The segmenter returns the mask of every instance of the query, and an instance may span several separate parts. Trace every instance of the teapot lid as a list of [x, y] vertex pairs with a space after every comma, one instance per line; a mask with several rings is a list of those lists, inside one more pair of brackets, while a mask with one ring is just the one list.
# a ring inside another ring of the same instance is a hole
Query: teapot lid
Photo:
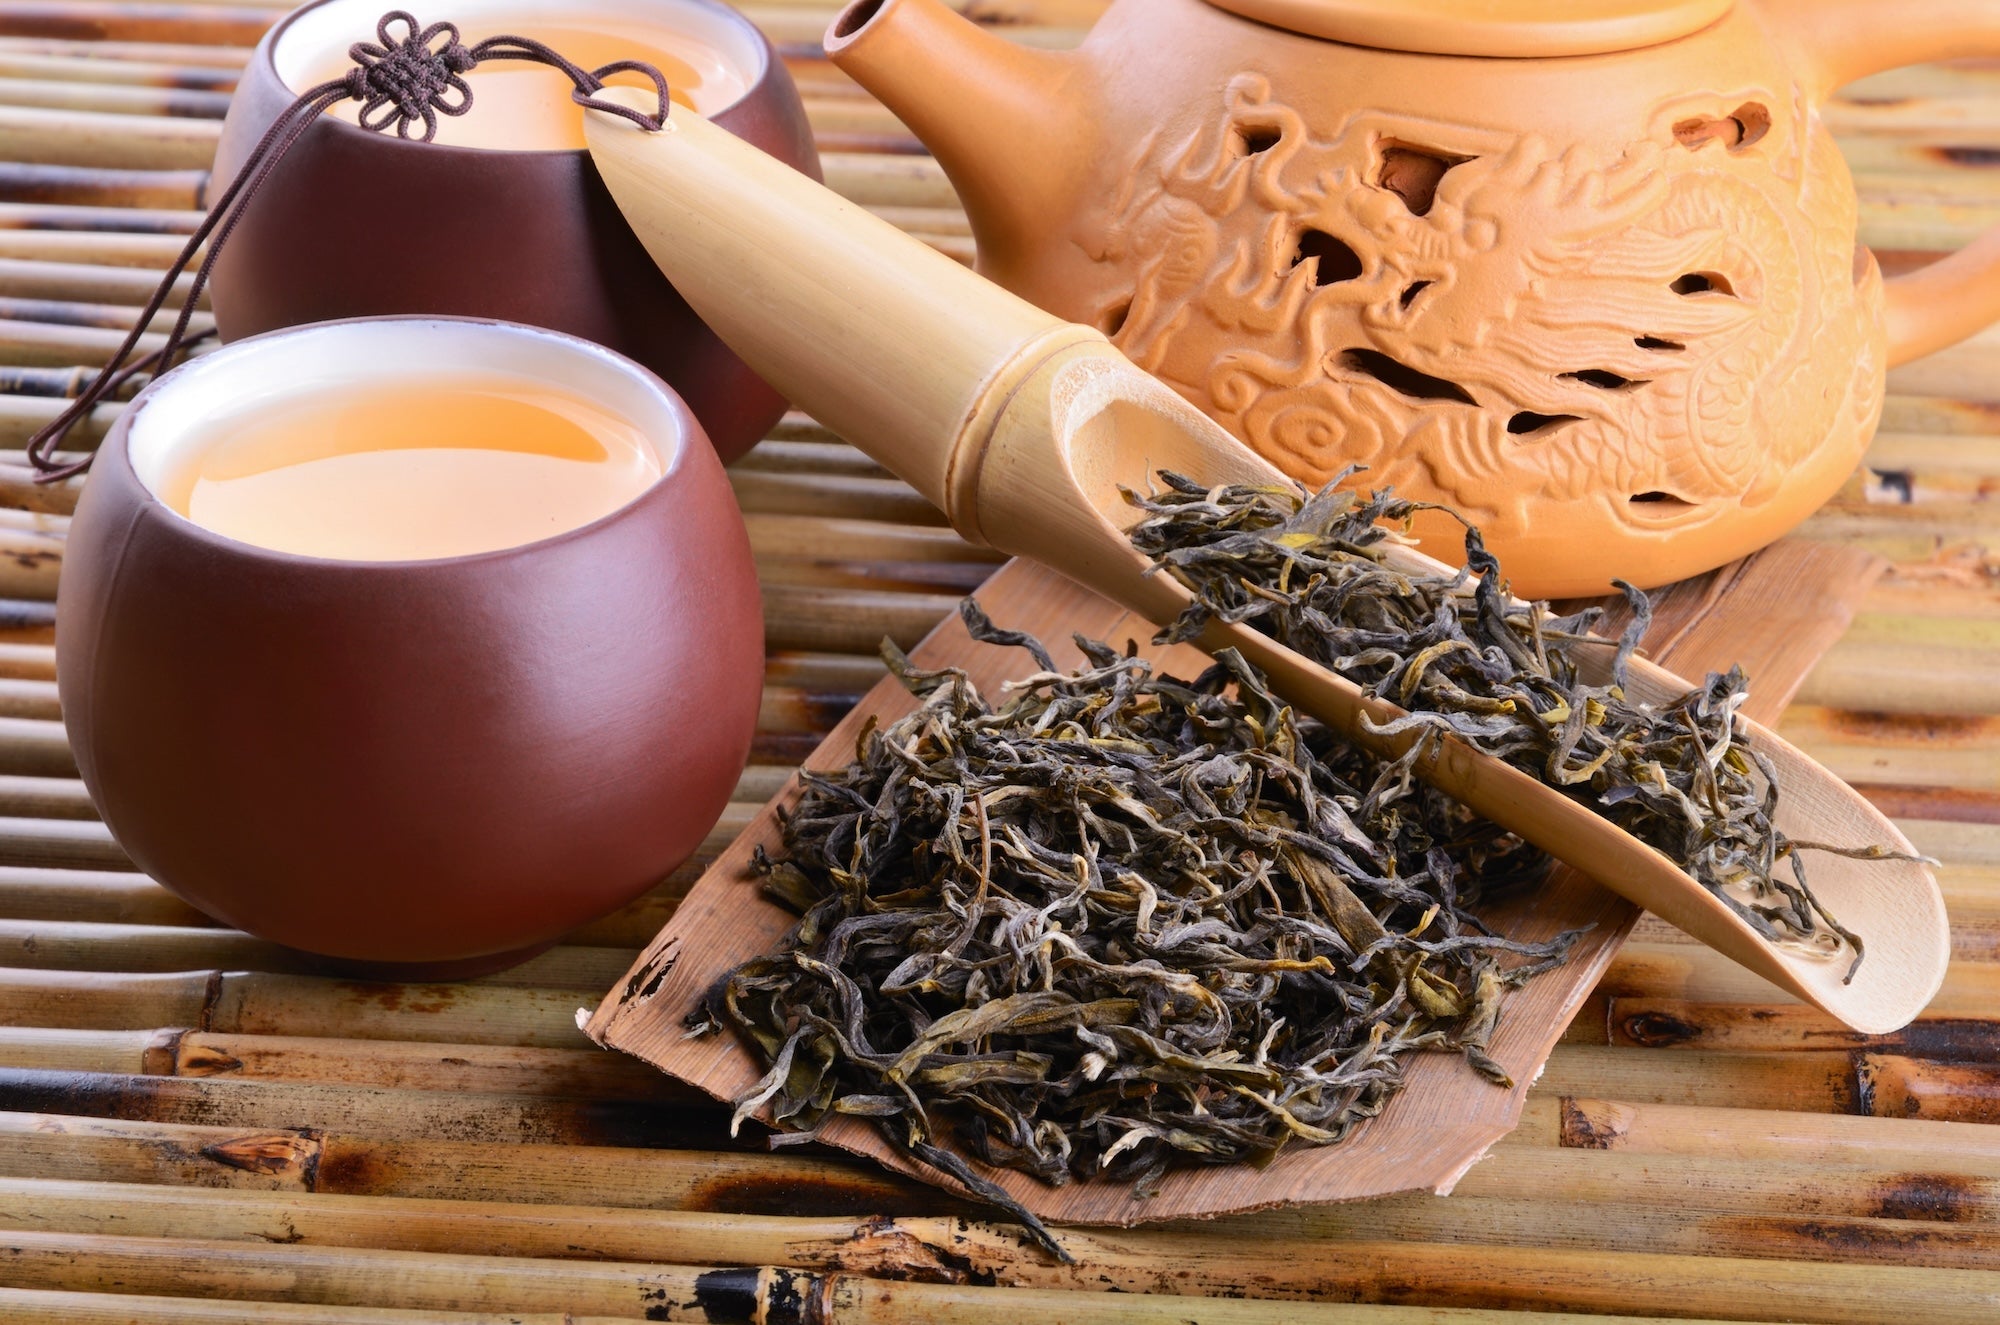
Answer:
[[1212, 4], [1246, 18], [1302, 34], [1360, 46], [1413, 53], [1489, 57], [1551, 57], [1611, 53], [1655, 45], [1687, 36], [1715, 22], [1732, 8], [1735, 0], [1208, 0]]

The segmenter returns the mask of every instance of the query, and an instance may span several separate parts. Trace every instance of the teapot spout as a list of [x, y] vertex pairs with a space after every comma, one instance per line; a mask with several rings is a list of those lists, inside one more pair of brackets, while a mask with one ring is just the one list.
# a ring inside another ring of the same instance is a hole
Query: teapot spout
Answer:
[[1083, 62], [1077, 54], [1031, 48], [992, 34], [936, 0], [853, 0], [831, 23], [823, 41], [828, 58], [886, 105], [937, 158], [968, 213], [982, 272], [1005, 286], [1051, 217], [1064, 214], [1065, 191], [1088, 162], [1094, 145], [1086, 137], [1093, 118], [1075, 103], [1088, 95], [1088, 80], [1077, 78]]

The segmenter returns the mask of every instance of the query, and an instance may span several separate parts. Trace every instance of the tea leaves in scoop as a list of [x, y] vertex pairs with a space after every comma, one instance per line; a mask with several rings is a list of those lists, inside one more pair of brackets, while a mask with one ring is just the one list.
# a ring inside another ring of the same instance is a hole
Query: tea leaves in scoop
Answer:
[[[1210, 618], [1249, 625], [1408, 713], [1378, 731], [1445, 732], [1567, 794], [1667, 856], [1768, 939], [1847, 958], [1850, 982], [1863, 957], [1863, 941], [1830, 914], [1808, 885], [1801, 850], [1835, 848], [1791, 841], [1774, 824], [1780, 791], [1772, 764], [1747, 740], [1735, 717], [1749, 690], [1741, 669], [1715, 675], [1668, 705], [1644, 706], [1625, 696], [1626, 667], [1651, 617], [1646, 596], [1624, 585], [1633, 616], [1616, 643], [1587, 634], [1601, 608], [1562, 618], [1507, 599], [1501, 567], [1468, 524], [1465, 569], [1455, 575], [1411, 575], [1385, 564], [1389, 527], [1423, 507], [1385, 492], [1365, 495], [1330, 484], [1314, 496], [1292, 487], [1206, 486], [1162, 471], [1157, 492], [1127, 495], [1145, 516], [1129, 533], [1134, 545], [1191, 592], [1195, 601], [1160, 639], [1193, 639]], [[1587, 683], [1578, 662], [1582, 649], [1613, 649], [1606, 680]], [[1887, 859], [1885, 850], [1866, 848], [1841, 854]]]
[[1413, 777], [1409, 761], [1379, 761], [1291, 711], [1234, 652], [1191, 681], [1159, 673], [1144, 660], [1079, 637], [1084, 665], [1065, 673], [1032, 637], [995, 629], [969, 600], [963, 614], [974, 638], [1029, 650], [1037, 670], [989, 701], [960, 670], [923, 671], [885, 644], [891, 668], [924, 703], [910, 715], [864, 735], [849, 768], [805, 775], [803, 793], [784, 821], [785, 858], [759, 860], [767, 893], [803, 915], [783, 951], [741, 965], [711, 991], [693, 1029], [735, 1028], [770, 1069], [737, 1110], [807, 1134], [837, 1114], [868, 1119], [896, 1146], [1040, 1227], [957, 1152], [1058, 1183], [1106, 1175], [1148, 1193], [1173, 1164], [1268, 1163], [1291, 1144], [1333, 1144], [1381, 1109], [1402, 1082], [1404, 1057], [1424, 1048], [1454, 1052], [1496, 1083], [1507, 1075], [1486, 1053], [1506, 989], [1561, 960], [1572, 938], [1528, 946], [1491, 934], [1469, 910], [1487, 889], [1541, 874], [1543, 858]]

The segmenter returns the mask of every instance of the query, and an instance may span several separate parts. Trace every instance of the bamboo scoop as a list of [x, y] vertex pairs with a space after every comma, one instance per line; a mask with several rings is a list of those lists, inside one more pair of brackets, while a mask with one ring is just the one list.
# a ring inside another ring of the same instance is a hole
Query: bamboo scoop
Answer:
[[[628, 221], [675, 287], [736, 352], [783, 394], [916, 487], [969, 539], [1040, 561], [1155, 623], [1170, 623], [1189, 603], [1187, 591], [1165, 575], [1153, 575], [1122, 529], [1138, 518], [1119, 486], [1144, 487], [1157, 469], [1174, 469], [1206, 483], [1287, 484], [1291, 481], [1118, 352], [1098, 331], [1044, 313], [690, 112], [676, 108], [664, 131], [650, 133], [608, 115], [587, 114], [586, 136], [595, 162]], [[1419, 775], [1463, 803], [1788, 991], [1864, 1032], [1884, 1033], [1911, 1021], [1940, 985], [1948, 956], [1946, 919], [1936, 879], [1921, 864], [1813, 856], [1813, 886], [1832, 913], [1864, 939], [1868, 953], [1852, 985], [1841, 984], [1847, 960], [1771, 944], [1661, 853], [1537, 780], [1450, 738], [1433, 744]], [[1209, 651], [1232, 646], [1268, 674], [1277, 693], [1362, 745], [1393, 757], [1415, 736], [1385, 740], [1362, 730], [1361, 715], [1385, 724], [1401, 711], [1248, 627], [1213, 623], [1196, 643]], [[1795, 840], [1912, 849], [1890, 821], [1844, 783], [1768, 731], [1749, 723], [1751, 738], [1777, 766], [1784, 789], [1779, 826]], [[1688, 691], [1689, 683], [1635, 658], [1627, 694], [1662, 704]], [[1389, 564], [1413, 574], [1452, 573], [1414, 550], [1393, 549]]]

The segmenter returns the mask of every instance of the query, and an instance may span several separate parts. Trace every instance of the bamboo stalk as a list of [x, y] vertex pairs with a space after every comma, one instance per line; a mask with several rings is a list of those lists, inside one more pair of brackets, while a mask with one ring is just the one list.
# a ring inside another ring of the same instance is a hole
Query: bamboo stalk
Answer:
[[[66, 404], [60, 398], [0, 395], [0, 444], [20, 448], [41, 428], [61, 413]], [[94, 408], [87, 417], [79, 420], [65, 437], [65, 443], [77, 450], [94, 450], [123, 410], [123, 404], [108, 404]], [[19, 465], [9, 464], [9, 470], [19, 469]]]
[[[67, 328], [83, 328], [106, 331], [111, 337], [122, 338], [135, 322], [139, 310], [123, 305], [23, 299], [0, 296], [0, 325], [25, 329], [39, 326], [55, 328], [56, 348], [50, 352], [52, 358], [68, 339]], [[179, 314], [178, 308], [160, 311], [148, 322], [148, 332], [161, 337], [172, 328]], [[211, 317], [198, 316], [190, 320], [189, 330], [198, 334], [213, 331], [214, 323]]]
[[908, 561], [847, 562], [767, 555], [754, 559], [761, 584], [768, 586], [811, 587], [832, 590], [871, 590], [910, 593], [946, 593], [956, 597], [976, 592], [994, 572], [993, 564], [980, 562]]
[[227, 113], [230, 97], [224, 92], [160, 88], [113, 83], [24, 78], [0, 73], [0, 105], [6, 105], [158, 116], [198, 118], [219, 120]]
[[992, 550], [971, 546], [953, 530], [926, 526], [890, 525], [869, 521], [751, 513], [745, 519], [754, 552], [761, 557], [804, 557], [856, 562], [879, 561], [947, 561], [997, 564], [1000, 559]]
[[[23, 396], [66, 398], [79, 394], [94, 376], [93, 371], [82, 367], [59, 369], [31, 366], [0, 366], [0, 392], [6, 393], [4, 397]], [[26, 458], [6, 457], [5, 462], [11, 469], [29, 468]]]
[[1892, 370], [1889, 376], [1889, 391], [1907, 395], [1988, 400], [1995, 400], [1995, 370], [2000, 367], [2000, 335], [1989, 329], [1961, 343]]
[[355, 1325], [622, 1325], [626, 1318], [577, 1316], [569, 1312], [495, 1315], [255, 1301], [236, 1303], [178, 1297], [136, 1296], [122, 1293], [0, 1288], [0, 1313], [17, 1325], [163, 1325], [169, 1322], [199, 1322], [203, 1325]]
[[0, 642], [0, 677], [53, 680], [55, 675], [53, 646]]
[[1952, 714], [1938, 715], [1846, 712], [1794, 704], [1778, 725], [1780, 735], [1847, 780], [1908, 781], [1933, 785], [1989, 790], [2000, 789], [2000, 763], [1991, 756], [2000, 735], [2000, 717]]
[[[1690, 945], [1657, 945], [1629, 943], [1613, 962], [1599, 988], [1608, 994], [1625, 997], [1679, 998], [1698, 1002], [1752, 1004], [1787, 1001], [1771, 986], [1707, 948]], [[1953, 964], [1939, 993], [1927, 1011], [1932, 1015], [1984, 1015], [2000, 1004], [2000, 964]]]
[[[0, 504], [8, 508], [53, 514], [72, 515], [82, 487], [80, 478], [72, 478], [53, 483], [40, 483], [34, 470], [26, 466], [0, 463]], [[39, 716], [31, 714], [15, 714], [15, 716]]]
[[[56, 596], [64, 542], [59, 536], [12, 529], [0, 529], [0, 597], [17, 600], [29, 600], [52, 604]], [[8, 739], [4, 733], [0, 733], [0, 742]]]
[[193, 926], [218, 924], [142, 874], [118, 872], [14, 867], [0, 867], [0, 915], [17, 920], [90, 921], [100, 923]]
[[164, 63], [222, 70], [237, 70], [248, 64], [251, 48], [191, 43], [118, 41], [101, 39], [72, 39], [48, 37], [0, 36], [0, 53], [44, 55], [112, 61], [131, 61], [154, 64]]
[[[152, 277], [152, 285], [156, 286], [164, 269], [179, 256], [187, 241], [180, 236], [110, 232], [0, 230], [0, 258], [22, 261], [39, 261], [145, 269]], [[0, 130], [4, 130], [5, 108], [0, 108]]]
[[40, 230], [87, 231], [122, 231], [147, 234], [190, 234], [200, 224], [203, 213], [188, 209], [120, 207], [18, 202], [0, 202], [0, 228]]
[[591, 1203], [623, 1207], [751, 1214], [875, 1215], [891, 1209], [907, 1214], [963, 1214], [968, 1207], [943, 1193], [850, 1159], [800, 1154], [553, 1146], [533, 1143], [499, 1146], [452, 1140], [401, 1141], [314, 1130], [273, 1131], [0, 1112], [0, 1172], [9, 1176], [116, 1182], [151, 1181], [178, 1187], [244, 1188], [365, 1196], [551, 1204]]
[[866, 206], [889, 206], [951, 208], [960, 206], [955, 193], [934, 158], [827, 151], [820, 155], [826, 185], [851, 200]]
[[1612, 998], [1608, 1009], [1609, 1043], [1620, 1047], [1758, 1053], [1840, 1050], [1863, 1050], [1959, 1063], [2000, 1063], [2000, 1021], [1989, 1017], [1922, 1017], [1900, 1031], [1875, 1037], [1854, 1032], [1816, 1010], [1798, 1004], [1738, 1005], [1649, 998]]
[[[47, 681], [9, 681], [0, 676], [0, 716], [9, 719], [52, 719], [62, 722], [62, 699], [56, 695], [56, 685]], [[4, 791], [0, 791], [0, 797], [4, 797]]]
[[198, 1027], [214, 1032], [477, 1044], [577, 1048], [591, 1045], [573, 1025], [576, 1009], [596, 996], [579, 991], [479, 983], [428, 986], [332, 981], [294, 975], [248, 972], [187, 971], [163, 974], [107, 973], [0, 968], [0, 1018], [9, 1024], [98, 1030]]
[[[445, 1311], [410, 1311], [259, 1301], [252, 1303], [191, 1302], [186, 1299], [0, 1288], [0, 1302], [21, 1325], [161, 1325], [189, 1321], [229, 1325], [262, 1325], [262, 1321], [300, 1325], [502, 1325], [502, 1318]], [[1056, 1323], [1075, 1320], [1073, 1295], [1040, 1289], [968, 1289], [942, 1282], [887, 1286], [831, 1276], [809, 1319], [827, 1325], [1015, 1325], [1023, 1318]], [[1422, 1307], [1349, 1307], [1338, 1307], [1338, 1320], [1355, 1325], [1646, 1325], [1655, 1317], [1522, 1313]], [[1184, 1301], [1167, 1297], [1132, 1297], [1104, 1304], [1090, 1303], [1090, 1319], [1106, 1325], [1177, 1325], [1189, 1319]], [[628, 1317], [523, 1314], [508, 1310], [503, 1325], [611, 1325]], [[1225, 1325], [1239, 1325], [1258, 1316], [1242, 1304], [1203, 1302], [1199, 1317]], [[797, 1319], [785, 1311], [759, 1319]], [[1326, 1315], [1308, 1315], [1305, 1321], [1326, 1321]]]
[[[707, 1287], [721, 1318], [701, 1306], [695, 1316], [662, 1287], [647, 1320], [753, 1319], [774, 1324], [803, 1320], [829, 1325], [1013, 1325], [1024, 1317], [1056, 1323], [1080, 1320], [1074, 1294], [1052, 1290], [994, 1289], [930, 1283], [887, 1283], [835, 1275], [815, 1282], [756, 1269], [731, 1269], [696, 1280], [697, 1291]], [[195, 1321], [208, 1325], [263, 1325], [264, 1321], [297, 1325], [616, 1325], [632, 1317], [506, 1311], [504, 1315], [262, 1301], [235, 1302], [59, 1290], [0, 1289], [0, 1304], [19, 1325], [153, 1325]], [[1632, 1325], [1637, 1318], [1600, 1315], [1528, 1313], [1370, 1305], [1311, 1309], [1292, 1318], [1313, 1325]], [[1087, 1302], [1088, 1319], [1101, 1325], [1183, 1325], [1191, 1309], [1211, 1325], [1238, 1325], [1267, 1319], [1254, 1304], [1143, 1295]], [[796, 1315], [801, 1293], [813, 1291], [811, 1315]]]
[[[1216, 1223], [1160, 1226], [1160, 1232], [1200, 1231], [1237, 1240], [1400, 1234], [1414, 1241], [1460, 1240], [1658, 1250], [1717, 1255], [1768, 1255], [1752, 1227], [1777, 1235], [1779, 1258], [1815, 1251], [1805, 1235], [1817, 1221], [1839, 1219], [1853, 1246], [1829, 1239], [1811, 1259], [1854, 1255], [1887, 1262], [1994, 1264], [1993, 1189], [2000, 1172], [1989, 1152], [1967, 1183], [1945, 1181], [1929, 1171], [1942, 1155], [1881, 1150], [1884, 1137], [1924, 1128], [1881, 1120], [1780, 1115], [1808, 1130], [1828, 1123], [1867, 1125], [1871, 1142], [1828, 1170], [1805, 1133], [1754, 1123], [1735, 1133], [1762, 1151], [1780, 1147], [1783, 1164], [1732, 1153], [1661, 1156], [1640, 1151], [1509, 1146], [1475, 1168], [1453, 1197], [1406, 1196], [1340, 1206], [1279, 1210]], [[593, 1230], [615, 1222], [623, 1209], [814, 1216], [955, 1212], [954, 1201], [851, 1161], [778, 1155], [494, 1145], [452, 1140], [392, 1141], [338, 1134], [248, 1133], [228, 1128], [0, 1114], [0, 1173], [93, 1182], [145, 1180], [200, 1186], [490, 1203], [525, 1222], [580, 1202], [594, 1207], [585, 1218]], [[1570, 1120], [1644, 1112], [1635, 1106], [1584, 1101]], [[1715, 1134], [1714, 1119], [1733, 1111], [1655, 1109]], [[1934, 1230], [1974, 1235], [1945, 1242], [1925, 1236]], [[513, 1247], [514, 1254], [535, 1254], [551, 1243]], [[392, 1222], [375, 1233], [399, 1246]], [[722, 1254], [756, 1255], [762, 1248], [749, 1245]], [[1664, 1224], [1642, 1217], [1655, 1209], [1670, 1216]], [[398, 1206], [374, 1206], [393, 1222]]]
[[955, 206], [912, 207], [889, 205], [876, 205], [869, 208], [877, 216], [912, 233], [967, 238], [971, 236], [970, 223], [962, 208]]
[[[19, 298], [120, 305], [144, 305], [159, 284], [159, 272], [84, 263], [54, 262], [0, 258], [0, 295]], [[192, 281], [192, 274], [184, 274], [176, 280], [173, 292], [174, 307], [179, 307]], [[205, 291], [199, 308], [209, 307]]]
[[253, 47], [266, 30], [284, 16], [284, 10], [221, 5], [122, 3], [99, 0], [19, 0], [0, 14], [0, 31], [17, 37], [86, 38], [128, 42], [195, 42], [215, 45]]
[[1961, 1166], [1986, 1175], [2000, 1172], [2000, 1126], [1959, 1122], [1644, 1103], [1578, 1096], [1552, 1099], [1558, 1145], [1668, 1157], [1706, 1157], [1748, 1165], [1779, 1163], [1803, 1166], [1892, 1167], [1913, 1171], [1948, 1171]]
[[[465, 1202], [484, 1202], [511, 1227], [532, 1229], [533, 1242], [508, 1244], [507, 1254], [622, 1254], [599, 1240], [607, 1227], [632, 1229], [626, 1209], [799, 1216], [946, 1213], [956, 1206], [940, 1195], [854, 1163], [778, 1155], [483, 1145], [449, 1141], [395, 1142], [332, 1134], [242, 1133], [222, 1128], [0, 1114], [0, 1170], [17, 1177], [59, 1177], [81, 1185], [138, 1178], [191, 1186], [450, 1201], [455, 1212], [483, 1213]], [[1737, 1159], [1698, 1157], [1668, 1161], [1638, 1153], [1515, 1147], [1481, 1164], [1469, 1175], [1482, 1185], [1441, 1199], [1418, 1194], [1341, 1206], [1281, 1210], [1210, 1224], [1160, 1226], [1160, 1233], [1196, 1232], [1241, 1241], [1399, 1236], [1412, 1241], [1479, 1242], [1815, 1260], [1841, 1259], [1978, 1268], [2000, 1264], [2000, 1234], [1991, 1227], [1993, 1171], [1968, 1185], [1941, 1184], [1928, 1172], [1850, 1168], [1827, 1173], [1814, 1164], [1744, 1166]], [[400, 1201], [356, 1207], [384, 1217], [367, 1223], [366, 1242], [411, 1247], [398, 1221], [422, 1218]], [[738, 1221], [750, 1236], [776, 1225], [796, 1239], [799, 1219]], [[483, 1227], [466, 1240], [430, 1244], [431, 1251], [492, 1247]], [[758, 1255], [763, 1245], [719, 1248], [721, 1258]], [[318, 1232], [293, 1225], [309, 1241]]]
[[775, 431], [735, 463], [732, 474], [739, 476], [749, 471], [769, 471], [789, 475], [825, 474], [880, 479], [888, 476], [888, 471], [871, 457], [846, 443], [784, 439], [779, 431]]
[[1778, 1054], [1642, 1053], [1627, 1049], [1561, 1043], [1552, 1054], [1535, 1089], [1540, 1094], [1598, 1096], [1643, 1103], [1837, 1113], [1869, 1113], [1853, 1056], [1841, 1052], [1802, 1052]]
[[887, 673], [879, 658], [834, 653], [773, 651], [766, 656], [766, 685], [789, 686], [813, 695], [838, 697], [842, 701], [863, 695]]
[[147, 116], [0, 106], [0, 154], [10, 161], [134, 170], [205, 170], [212, 160], [219, 135], [220, 122]]
[[309, 1036], [262, 1036], [187, 1030], [86, 1031], [0, 1026], [0, 1065], [25, 1069], [53, 1068], [83, 1072], [373, 1087], [381, 1090], [470, 1092], [482, 1094], [705, 1105], [708, 1098], [632, 1058], [591, 1050], [335, 1039]]
[[[35, 719], [0, 718], [0, 773], [44, 777], [76, 777], [77, 769], [61, 723]], [[16, 859], [10, 863], [39, 863], [35, 861]]]
[[0, 161], [0, 199], [8, 202], [103, 206], [128, 206], [159, 209], [187, 209], [201, 206], [207, 182], [206, 169], [179, 170], [107, 169], [82, 166]]
[[[1472, 1167], [1452, 1195], [1504, 1202], [1530, 1192], [1569, 1203], [1649, 1205], [1670, 1202], [1679, 1210], [1774, 1216], [1889, 1217], [2000, 1224], [2000, 1169], [1971, 1168], [1954, 1173], [1951, 1184], [1930, 1183], [1931, 1174], [1892, 1167], [1826, 1169], [1811, 1163], [1747, 1164], [1734, 1156], [1678, 1155], [1670, 1159], [1626, 1151], [1571, 1148], [1514, 1148], [1496, 1150]], [[1323, 1235], [1324, 1207], [1261, 1213], [1231, 1223], [1232, 1232], [1259, 1237], [1267, 1230]], [[1425, 1196], [1409, 1204], [1419, 1208], [1441, 1203]], [[2000, 1267], [2000, 1253], [1989, 1256], [1989, 1268]]]
[[[958, 606], [956, 595], [914, 594], [861, 590], [839, 592], [766, 583], [763, 590], [766, 638], [771, 647], [872, 654], [886, 635], [904, 649], [910, 648]], [[6, 730], [0, 726], [0, 751], [4, 751]]]
[[[823, 736], [852, 706], [860, 694], [828, 696], [798, 689], [767, 685], [763, 691], [758, 720], [759, 733], [776, 732]], [[0, 686], [0, 714], [5, 714], [8, 696], [4, 688]]]
[[815, 443], [833, 446], [848, 446], [852, 445], [804, 412], [796, 409], [788, 409], [768, 434], [770, 438], [786, 441]]
[[[1681, 1208], [1671, 1194], [1651, 1202], [1542, 1199], [1517, 1193], [1504, 1197], [1453, 1196], [1445, 1199], [1419, 1195], [1323, 1207], [1313, 1212], [1312, 1233], [1321, 1239], [1358, 1240], [1376, 1239], [1434, 1243], [1508, 1245], [1610, 1253], [1741, 1257], [1759, 1260], [1886, 1265], [1992, 1272], [2000, 1262], [2000, 1234], [1990, 1227], [1870, 1216], [1798, 1215], [1777, 1211], [1740, 1214]], [[1216, 1235], [1234, 1238], [1281, 1232], [1281, 1225], [1254, 1217], [1220, 1227]]]
[[0, 1068], [0, 1108], [15, 1112], [50, 1113], [273, 1130], [297, 1126], [299, 1119], [339, 1119], [342, 1127], [361, 1135], [418, 1141], [476, 1138], [489, 1143], [678, 1148], [727, 1146], [724, 1111], [683, 1106], [665, 1110], [650, 1101], [594, 1101], [466, 1092], [401, 1091], [332, 1084], [72, 1072], [50, 1069]]
[[[0, 814], [25, 819], [96, 819], [99, 809], [90, 802], [90, 794], [78, 780], [49, 777], [0, 777]], [[31, 685], [48, 685], [45, 680]]]
[[752, 764], [744, 769], [731, 796], [732, 802], [749, 802], [761, 805], [767, 802], [781, 790], [789, 780], [793, 771], [792, 767]]
[[2000, 430], [2000, 402], [1891, 393], [1886, 399], [1880, 428], [1884, 431], [1893, 432], [1986, 436]]
[[[1074, 1308], [1096, 1321], [1162, 1285], [1288, 1301], [1287, 1320], [1341, 1319], [1312, 1299], [1689, 1313], [1738, 1318], [1755, 1315], [1874, 1325], [1883, 1301], [1897, 1301], [1897, 1318], [1917, 1324], [1982, 1320], [2000, 1300], [2000, 1275], [1965, 1271], [1431, 1243], [1258, 1241], [1152, 1234], [1063, 1233], [1080, 1264], [1052, 1266], [1003, 1231], [951, 1220], [821, 1221], [712, 1217], [700, 1223], [659, 1211], [642, 1217], [660, 1227], [621, 1239], [618, 1228], [576, 1228], [584, 1246], [626, 1242], [707, 1263], [744, 1264], [736, 1250], [770, 1241], [786, 1262], [829, 1261], [846, 1272], [992, 1276], [1003, 1287], [1106, 1294]], [[489, 1307], [623, 1312], [664, 1299], [648, 1289], [673, 1272], [651, 1261], [530, 1259], [318, 1245], [301, 1229], [338, 1233], [346, 1198], [234, 1191], [172, 1191], [125, 1187], [134, 1199], [121, 1227], [179, 1227], [171, 1238], [19, 1230], [1, 1241], [15, 1285], [60, 1289], [112, 1276], [128, 1292], [185, 1292], [192, 1282], [211, 1295], [282, 1292], [288, 1299], [458, 1309]], [[403, 1229], [417, 1246], [454, 1236], [480, 1236], [489, 1250], [532, 1239], [537, 1222], [452, 1202], [424, 1202], [434, 1217]], [[258, 1241], [195, 1239], [201, 1214], [221, 1221], [235, 1210]], [[1177, 1320], [1269, 1319], [1268, 1314], [1230, 1314], [1227, 1303], [1183, 1300]], [[349, 1220], [359, 1224], [384, 1204], [370, 1201]], [[52, 1211], [59, 1200], [44, 1184], [39, 1203]], [[663, 1300], [692, 1299], [691, 1283]]]
[[[189, 927], [38, 920], [0, 920], [0, 965], [20, 969], [145, 973], [212, 969], [258, 973], [337, 976], [343, 968], [336, 960], [294, 950], [238, 931], [210, 926]], [[505, 971], [480, 979], [515, 987], [577, 991], [577, 1001], [583, 1001], [617, 981], [638, 954], [633, 948], [556, 947]], [[45, 863], [22, 860], [34, 853], [20, 849], [9, 851], [15, 863]]]
[[800, 474], [736, 468], [730, 470], [731, 485], [744, 512], [866, 520], [907, 525], [945, 526], [945, 516], [901, 480], [819, 472]]
[[[165, 1185], [308, 1191], [319, 1176], [323, 1136], [313, 1129], [250, 1130], [218, 1126], [165, 1124], [26, 1113], [0, 1113], [0, 1172], [17, 1177], [88, 1177], [94, 1181], [159, 1183]], [[565, 1149], [555, 1153], [593, 1154]], [[622, 1152], [641, 1156], [653, 1152]]]
[[66, 82], [155, 87], [226, 93], [233, 89], [237, 80], [233, 70], [168, 63], [150, 63], [110, 59], [105, 57], [25, 54], [0, 50], [0, 76]]

